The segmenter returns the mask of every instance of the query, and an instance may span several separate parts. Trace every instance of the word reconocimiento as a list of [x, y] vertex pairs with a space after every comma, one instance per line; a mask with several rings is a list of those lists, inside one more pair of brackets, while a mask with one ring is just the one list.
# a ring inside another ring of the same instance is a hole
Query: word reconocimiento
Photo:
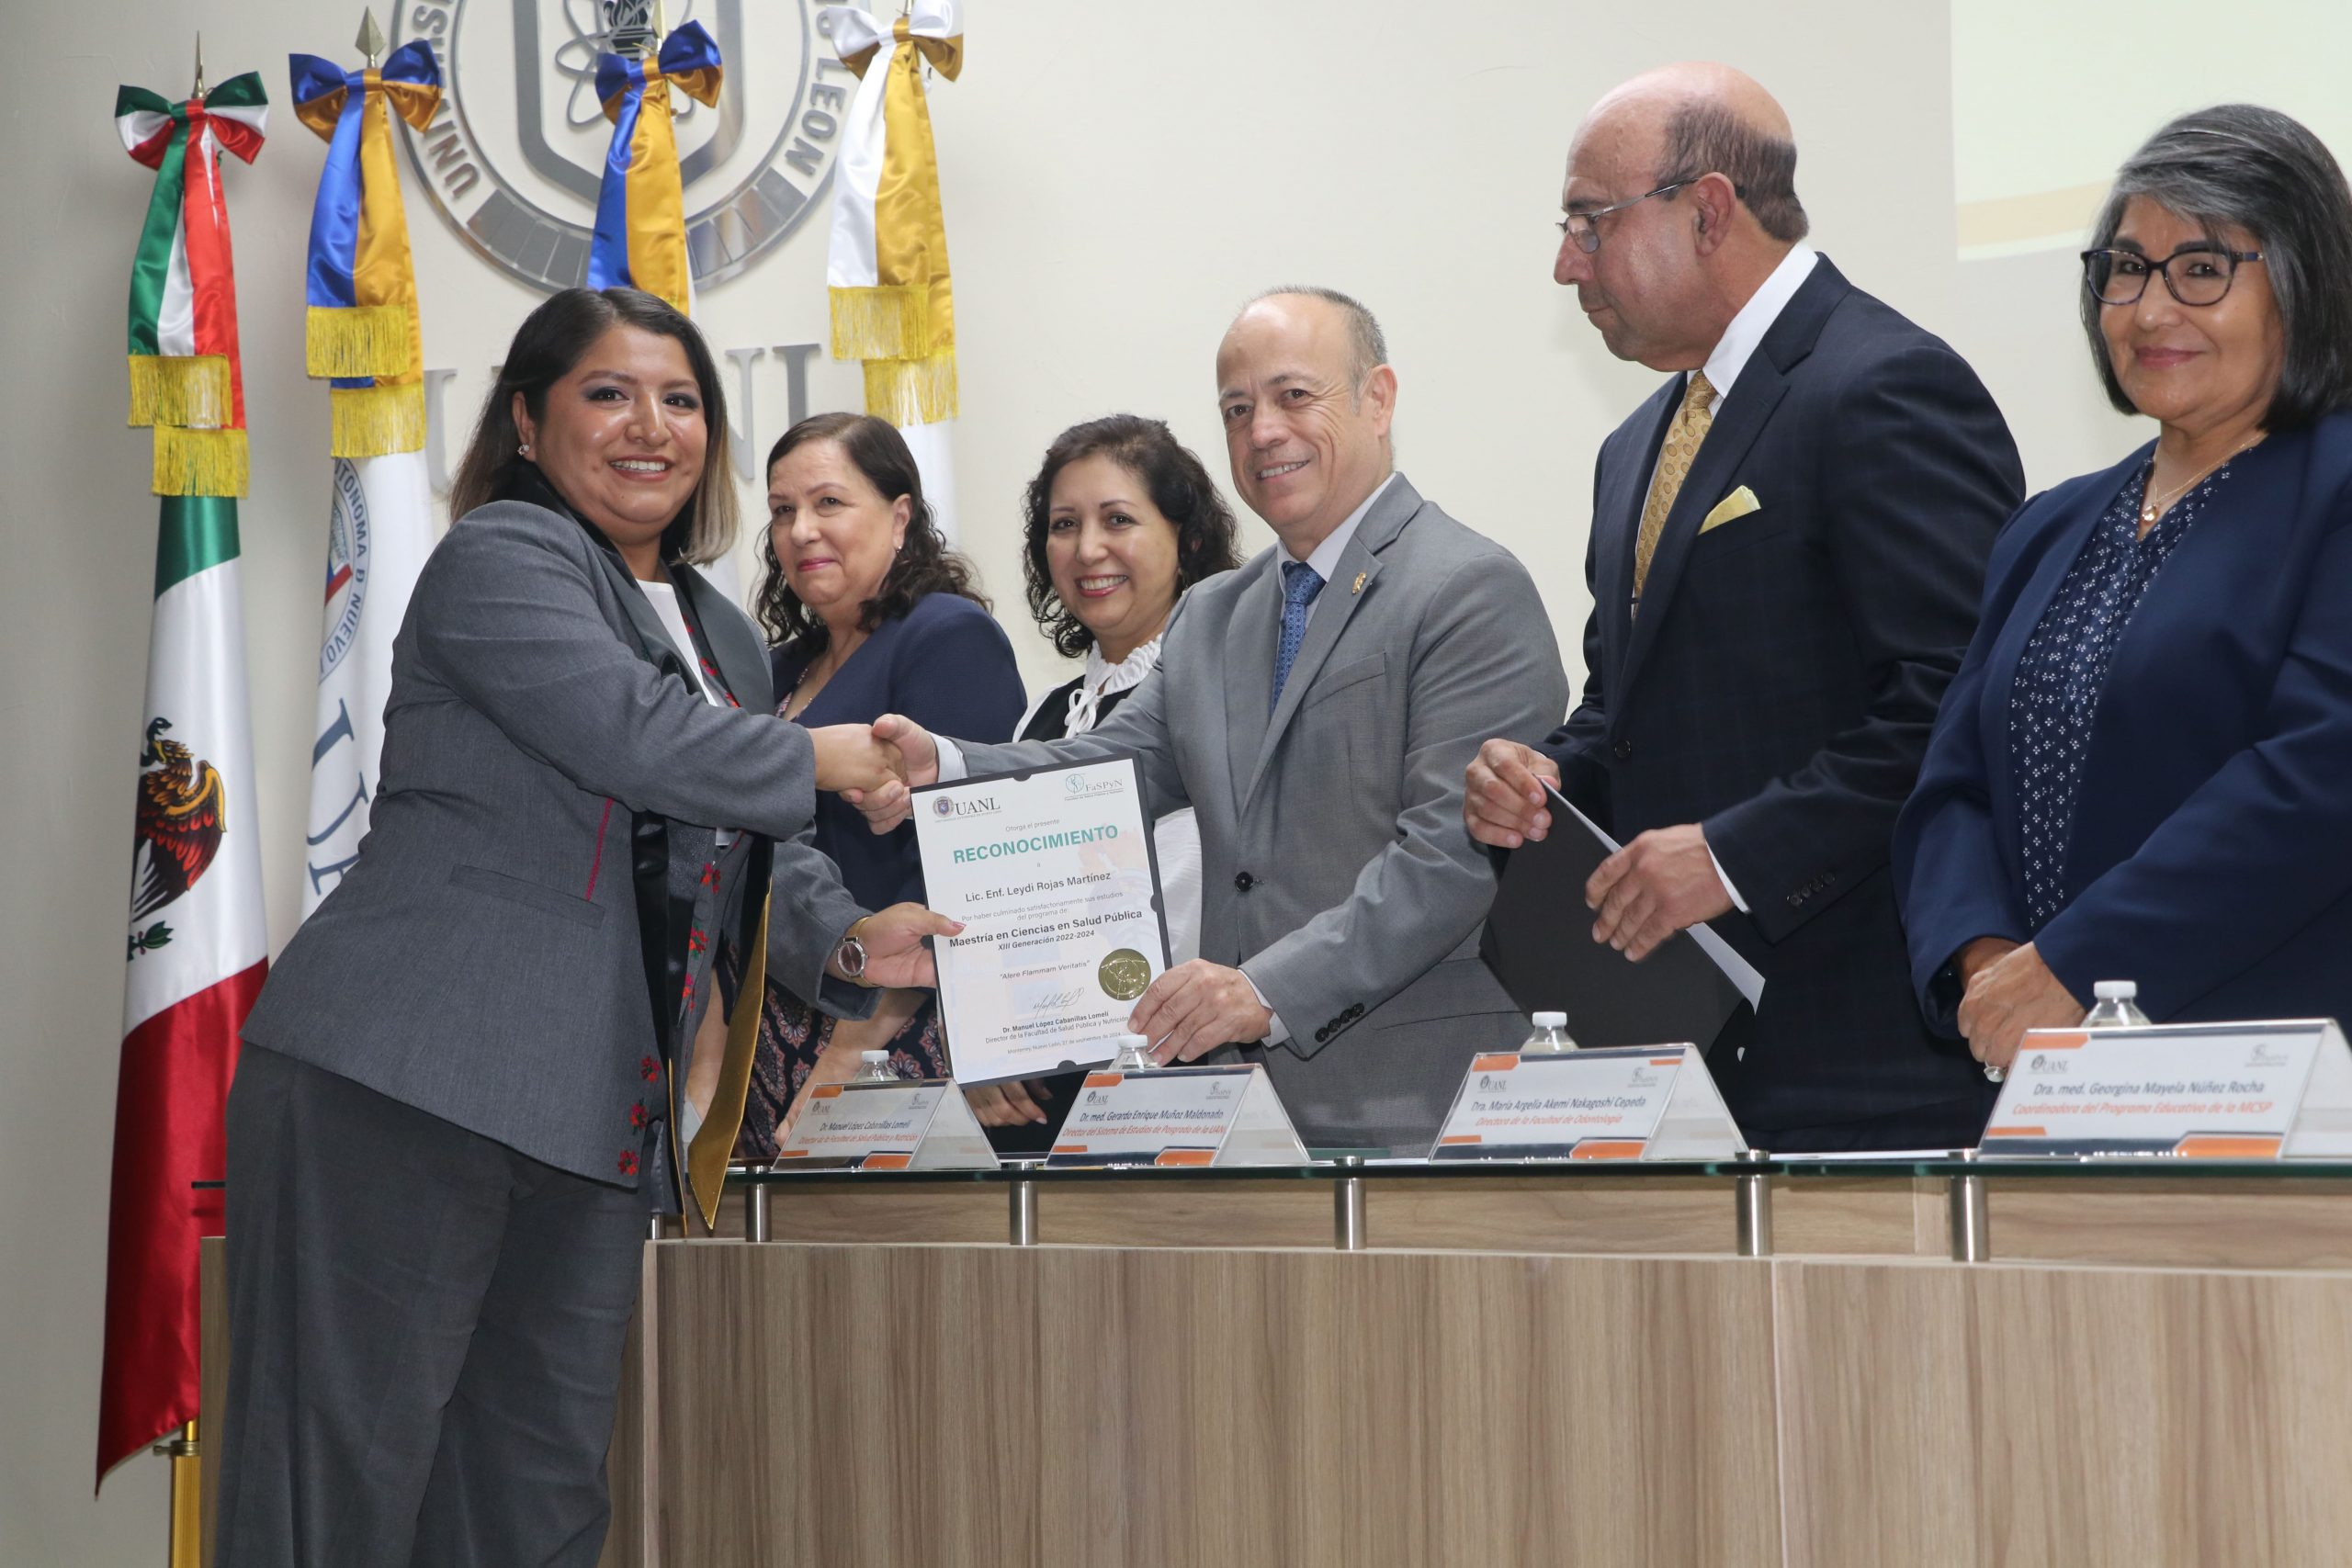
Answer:
[[957, 863], [967, 863], [1010, 856], [1019, 856], [1114, 839], [1119, 836], [1119, 829], [1113, 824], [1100, 827], [1072, 829], [1062, 832], [1035, 835], [959, 848], [953, 852], [953, 861]]

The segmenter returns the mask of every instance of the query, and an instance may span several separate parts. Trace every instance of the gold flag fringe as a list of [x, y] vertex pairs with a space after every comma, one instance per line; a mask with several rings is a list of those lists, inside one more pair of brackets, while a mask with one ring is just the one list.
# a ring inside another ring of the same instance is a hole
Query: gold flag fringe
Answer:
[[160, 424], [155, 429], [152, 491], [159, 495], [243, 496], [247, 491], [249, 472], [247, 433], [244, 429], [216, 428], [193, 430]]
[[870, 288], [831, 288], [831, 354], [835, 359], [911, 359], [929, 353], [932, 347], [928, 286], [893, 285]]
[[424, 389], [419, 381], [352, 389], [331, 389], [331, 454], [338, 458], [368, 457], [423, 449], [426, 434]]
[[326, 378], [388, 377], [401, 375], [416, 367], [409, 364], [411, 346], [410, 307], [402, 303], [348, 307], [308, 307], [306, 325], [306, 369], [309, 376]]
[[920, 358], [869, 358], [865, 363], [865, 411], [899, 425], [934, 423], [957, 417], [958, 395], [956, 367], [952, 349]]
[[228, 418], [230, 378], [227, 358], [217, 355], [132, 355], [128, 356], [130, 388], [129, 423], [130, 426], [218, 426]]

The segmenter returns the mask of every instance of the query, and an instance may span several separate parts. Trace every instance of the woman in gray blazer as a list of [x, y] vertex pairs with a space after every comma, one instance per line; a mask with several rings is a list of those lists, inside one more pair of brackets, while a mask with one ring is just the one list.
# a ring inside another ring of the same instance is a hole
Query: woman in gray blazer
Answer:
[[[252, 1015], [227, 1117], [231, 1382], [222, 1422], [218, 1559], [222, 1564], [592, 1564], [609, 1517], [604, 1468], [648, 1212], [708, 1204], [741, 1111], [749, 1031], [727, 1039], [712, 963], [726, 949], [755, 976], [772, 953], [797, 983], [930, 984], [925, 935], [956, 928], [909, 904], [811, 933], [811, 924], [857, 914], [805, 843], [817, 791], [873, 787], [897, 764], [858, 725], [813, 731], [775, 718], [763, 648], [747, 618], [694, 569], [726, 553], [736, 527], [721, 385], [708, 351], [687, 319], [646, 293], [569, 289], [532, 312], [505, 357], [451, 494], [456, 525], [427, 561], [395, 646], [379, 791], [356, 864], [288, 945]], [[729, 1066], [699, 1110], [686, 1092], [689, 1056], [724, 1045]]]

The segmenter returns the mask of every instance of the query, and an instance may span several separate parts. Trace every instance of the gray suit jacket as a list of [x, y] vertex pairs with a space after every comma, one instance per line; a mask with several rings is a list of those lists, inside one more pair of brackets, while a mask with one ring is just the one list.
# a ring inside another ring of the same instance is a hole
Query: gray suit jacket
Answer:
[[1244, 970], [1291, 1032], [1289, 1040], [1260, 1053], [1304, 1137], [1313, 1145], [1382, 1145], [1415, 1152], [1430, 1142], [1472, 1055], [1522, 1039], [1525, 1024], [1476, 953], [1478, 931], [1495, 891], [1495, 868], [1461, 822], [1464, 768], [1488, 736], [1536, 741], [1564, 715], [1569, 692], [1551, 626], [1528, 572], [1504, 549], [1455, 522], [1399, 476], [1363, 520], [1317, 603], [1279, 704], [1268, 714], [1282, 604], [1279, 547], [1191, 589], [1167, 633], [1159, 668], [1094, 732], [1059, 741], [959, 746], [975, 774], [1122, 751], [1136, 754], [1152, 817], [1190, 805], [1196, 811], [1204, 855], [1202, 957]]
[[[395, 646], [379, 791], [357, 862], [281, 953], [243, 1033], [250, 1043], [312, 1063], [572, 1173], [633, 1186], [648, 1163], [640, 1121], [670, 1101], [640, 944], [631, 827], [638, 811], [668, 818], [666, 885], [690, 906], [719, 825], [777, 840], [770, 959], [781, 979], [816, 990], [825, 956], [858, 911], [806, 838], [813, 821], [814, 752], [807, 731], [775, 716], [765, 653], [748, 618], [687, 569], [673, 575], [741, 710], [707, 704], [618, 558], [570, 516], [504, 501], [471, 512], [439, 544], [426, 563]], [[747, 936], [759, 905], [727, 888], [726, 938]], [[705, 997], [711, 953], [691, 961]]]

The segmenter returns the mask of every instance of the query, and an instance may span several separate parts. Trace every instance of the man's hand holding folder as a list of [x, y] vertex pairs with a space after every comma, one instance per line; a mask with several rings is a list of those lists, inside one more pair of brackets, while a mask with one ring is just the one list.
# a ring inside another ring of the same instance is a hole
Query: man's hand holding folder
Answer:
[[[1511, 850], [1480, 951], [1521, 1010], [1557, 1008], [1569, 1012], [1571, 1032], [1586, 1045], [1642, 1044], [1690, 1041], [1707, 1046], [1742, 999], [1760, 1003], [1762, 977], [1702, 922], [1734, 908], [1696, 825], [1653, 830], [1621, 848], [1557, 792], [1558, 768], [1549, 758], [1511, 741], [1489, 740], [1470, 768], [1465, 789], [1465, 827], [1483, 844]], [[1555, 821], [1571, 829], [1554, 839]]]

